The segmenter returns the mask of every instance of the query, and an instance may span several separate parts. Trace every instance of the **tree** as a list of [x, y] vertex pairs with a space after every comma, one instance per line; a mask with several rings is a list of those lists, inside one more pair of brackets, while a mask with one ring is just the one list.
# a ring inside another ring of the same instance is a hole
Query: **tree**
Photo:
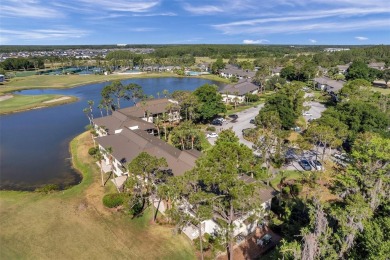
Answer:
[[295, 77], [296, 73], [296, 70], [294, 66], [290, 65], [291, 66], [288, 66], [282, 69], [280, 73], [280, 77], [284, 78], [289, 81], [292, 81], [296, 79]]
[[194, 149], [201, 150], [201, 139], [200, 137], [202, 133], [200, 132], [199, 127], [195, 125], [192, 121], [184, 121], [172, 131], [172, 136], [171, 140], [173, 145], [178, 148], [182, 150]]
[[[158, 158], [149, 154], [145, 152], [142, 152], [135, 158], [129, 163], [128, 168], [129, 172], [133, 174], [126, 186], [129, 188], [136, 189], [138, 194], [141, 198], [142, 202], [142, 209], [144, 209], [146, 204], [149, 204], [151, 198], [153, 202], [156, 192], [155, 186], [158, 178], [158, 174], [160, 169], [164, 167], [169, 167], [165, 158]], [[135, 181], [136, 188], [133, 186]]]
[[273, 111], [277, 113], [281, 123], [282, 127], [287, 130], [295, 126], [295, 122], [297, 115], [295, 114], [293, 106], [288, 96], [281, 93], [277, 93], [270, 96], [264, 106], [264, 108], [259, 111], [259, 115], [255, 119], [257, 123], [255, 124], [261, 124], [260, 118], [266, 118], [267, 114]]
[[200, 120], [205, 122], [210, 120], [219, 113], [226, 113], [226, 107], [222, 100], [222, 96], [217, 92], [218, 87], [214, 85], [205, 84], [194, 91], [194, 94], [197, 98], [199, 104], [196, 108], [196, 112], [199, 114]]
[[341, 100], [352, 100], [369, 101], [370, 97], [373, 95], [372, 88], [372, 84], [366, 80], [362, 79], [356, 79], [347, 82], [340, 91], [340, 94]]
[[387, 86], [387, 85], [390, 80], [390, 69], [385, 69], [382, 74], [382, 77], [386, 84], [386, 88]]
[[374, 79], [370, 73], [370, 71], [368, 65], [363, 62], [359, 61], [354, 61], [349, 67], [347, 71], [346, 78], [347, 80], [362, 79], [372, 82]]
[[105, 185], [103, 171], [103, 163], [104, 157], [103, 152], [99, 149], [98, 149], [96, 154], [95, 155], [96, 160], [99, 162], [100, 169], [101, 175], [102, 186], [104, 186]]
[[240, 174], [247, 172], [251, 169], [253, 161], [253, 155], [251, 150], [244, 145], [237, 142], [222, 141], [218, 143], [204, 156], [198, 159], [194, 169], [198, 174], [198, 182], [203, 184], [202, 189], [213, 199], [212, 207], [214, 214], [217, 214], [224, 231], [223, 235], [226, 239], [227, 248], [230, 258], [233, 259], [233, 246], [234, 220], [236, 216], [240, 216], [245, 213], [259, 211], [262, 203], [258, 202], [259, 197], [255, 195], [256, 193], [255, 184], [247, 184], [239, 179]]
[[265, 88], [266, 79], [270, 74], [270, 69], [268, 65], [267, 64], [263, 64], [263, 65], [259, 67], [256, 73], [254, 78], [254, 82], [260, 86], [261, 92], [263, 92]]
[[219, 70], [223, 69], [225, 68], [225, 64], [220, 56], [213, 64], [212, 62], [211, 69], [213, 74], [218, 74]]

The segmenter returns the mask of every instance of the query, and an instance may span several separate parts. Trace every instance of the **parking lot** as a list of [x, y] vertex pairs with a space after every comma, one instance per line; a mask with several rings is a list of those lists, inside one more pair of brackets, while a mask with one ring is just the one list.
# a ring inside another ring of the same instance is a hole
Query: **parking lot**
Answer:
[[[262, 103], [261, 105], [236, 113], [238, 116], [238, 118], [234, 120], [230, 118], [223, 122], [221, 126], [215, 126], [216, 130], [215, 132], [219, 134], [222, 130], [231, 128], [235, 132], [238, 137], [240, 142], [252, 149], [253, 143], [248, 141], [244, 139], [242, 134], [242, 130], [248, 128], [255, 128], [255, 125], [250, 123], [250, 120], [255, 118], [258, 114], [260, 109], [264, 106]], [[321, 147], [318, 153], [314, 150], [304, 152], [306, 153], [300, 154], [295, 153], [288, 155], [291, 156], [291, 164], [285, 165], [284, 169], [291, 170], [295, 170], [304, 171], [302, 167], [298, 164], [301, 159], [305, 159], [309, 161], [316, 160], [320, 161], [321, 157]], [[311, 119], [317, 119], [321, 117], [322, 112], [326, 110], [326, 107], [322, 104], [318, 102], [312, 101], [304, 102], [304, 106], [310, 106], [310, 108], [307, 112], [309, 114], [304, 116], [305, 120], [308, 121]], [[208, 138], [209, 141], [213, 146], [217, 138]], [[306, 93], [304, 97], [310, 97], [314, 95], [311, 93]]]
[[[231, 128], [236, 134], [239, 138], [240, 143], [244, 144], [250, 148], [252, 148], [253, 143], [250, 142], [244, 139], [242, 134], [242, 130], [248, 128], [255, 128], [255, 125], [250, 123], [250, 119], [254, 119], [258, 114], [260, 109], [265, 105], [261, 104], [256, 107], [253, 107], [248, 109], [241, 112], [236, 113], [238, 116], [238, 118], [234, 120], [228, 119], [227, 118], [225, 122], [223, 122], [222, 126], [215, 126], [216, 128], [216, 133], [218, 133], [222, 131], [223, 130]], [[213, 146], [216, 139], [217, 138], [208, 138], [209, 141]]]
[[[304, 102], [304, 106], [310, 106], [310, 108], [307, 112], [309, 113], [309, 115], [305, 115], [304, 117], [306, 121], [313, 119], [311, 120], [317, 119], [321, 117], [322, 112], [326, 110], [326, 107], [322, 104], [318, 102], [312, 101], [308, 101], [310, 102]], [[311, 93], [305, 93], [305, 98], [315, 96]]]

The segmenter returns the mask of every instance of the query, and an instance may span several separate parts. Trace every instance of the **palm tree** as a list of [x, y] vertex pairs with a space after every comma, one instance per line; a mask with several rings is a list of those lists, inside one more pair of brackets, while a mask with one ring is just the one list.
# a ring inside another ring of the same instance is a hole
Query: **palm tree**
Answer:
[[96, 154], [95, 153], [95, 158], [98, 160], [100, 168], [101, 176], [102, 186], [105, 186], [104, 180], [103, 169], [103, 161], [104, 157], [102, 152], [99, 148]]
[[165, 88], [162, 92], [165, 98], [167, 98], [169, 94], [169, 91], [166, 89]]
[[93, 120], [93, 109], [94, 101], [92, 100], [88, 100], [87, 102], [89, 106], [90, 111], [91, 121]]
[[101, 101], [98, 106], [97, 106], [100, 111], [101, 115], [102, 118], [103, 116], [103, 110], [104, 106], [102, 101]]
[[161, 122], [160, 116], [157, 115], [154, 119], [153, 122], [154, 120], [154, 124], [157, 129], [158, 134], [158, 138], [161, 139], [160, 133], [160, 129], [162, 125], [162, 120]]
[[235, 108], [236, 111], [238, 101], [239, 101], [238, 93], [239, 94], [236, 90], [236, 92], [234, 92], [235, 97], [233, 99], [234, 104]]
[[119, 193], [120, 193], [119, 187], [117, 185], [116, 180], [114, 175], [115, 175], [114, 171], [113, 170], [113, 154], [112, 156], [113, 151], [112, 147], [109, 147], [105, 148], [105, 149], [109, 157], [109, 161], [111, 172], [111, 176], [116, 187]]

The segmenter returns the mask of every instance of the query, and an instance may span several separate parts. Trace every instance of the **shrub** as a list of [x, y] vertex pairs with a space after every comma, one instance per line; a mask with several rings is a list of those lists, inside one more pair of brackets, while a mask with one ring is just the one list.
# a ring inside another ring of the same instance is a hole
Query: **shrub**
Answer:
[[282, 191], [283, 194], [288, 194], [286, 195], [290, 194], [290, 188], [291, 187], [287, 186], [283, 188]]
[[295, 185], [294, 183], [291, 187], [291, 191], [293, 195], [299, 195], [299, 194], [302, 190], [302, 185], [297, 183]]
[[36, 188], [35, 191], [38, 192], [48, 193], [59, 190], [60, 188], [61, 187], [57, 184], [48, 184], [44, 186], [39, 188]]
[[123, 204], [125, 200], [124, 196], [122, 194], [116, 193], [112, 193], [110, 194], [106, 194], [103, 198], [103, 202], [104, 206], [109, 207], [107, 208], [112, 208], [117, 207]]
[[96, 147], [92, 147], [88, 150], [88, 154], [92, 156], [93, 156], [98, 152], [98, 148]]
[[131, 207], [129, 211], [130, 214], [134, 216], [136, 216], [140, 214], [141, 212], [142, 214], [143, 208], [143, 203], [141, 199], [140, 198], [136, 198], [136, 200], [132, 203], [134, 203]]
[[226, 106], [227, 111], [228, 110], [232, 110], [233, 108], [233, 106], [228, 104]]
[[206, 132], [207, 131], [215, 132], [216, 130], [217, 129], [213, 126], [209, 126], [206, 128]]

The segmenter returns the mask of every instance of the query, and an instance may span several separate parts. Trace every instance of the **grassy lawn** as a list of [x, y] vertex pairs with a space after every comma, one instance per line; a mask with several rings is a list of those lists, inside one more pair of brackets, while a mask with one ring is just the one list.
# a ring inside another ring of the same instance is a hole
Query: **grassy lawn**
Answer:
[[379, 92], [385, 95], [390, 95], [390, 90], [389, 86], [388, 88], [384, 88], [374, 87], [373, 86], [372, 91], [377, 92]]
[[83, 173], [83, 181], [78, 185], [64, 191], [47, 194], [11, 191], [0, 191], [0, 259], [130, 259], [195, 259], [193, 249], [189, 241], [182, 235], [173, 235], [169, 227], [149, 223], [152, 213], [148, 211], [141, 217], [133, 220], [125, 214], [114, 212], [105, 208], [102, 204], [102, 198], [106, 189], [100, 186], [98, 169], [87, 152], [92, 142], [89, 133], [84, 133], [72, 141], [71, 146], [74, 166]]
[[271, 186], [275, 188], [276, 190], [280, 190], [279, 189], [277, 186], [280, 182], [282, 178], [282, 177], [286, 177], [286, 181], [289, 180], [297, 180], [301, 178], [302, 178], [302, 173], [298, 171], [294, 170], [286, 170], [285, 169], [284, 174], [280, 173], [277, 174], [275, 178], [270, 181]]
[[21, 95], [15, 95], [11, 98], [6, 100], [1, 101], [0, 111], [0, 115], [5, 114], [23, 111], [35, 108], [41, 107], [45, 107], [68, 103], [73, 102], [78, 99], [74, 97], [68, 97], [60, 95], [27, 95], [29, 96]]

